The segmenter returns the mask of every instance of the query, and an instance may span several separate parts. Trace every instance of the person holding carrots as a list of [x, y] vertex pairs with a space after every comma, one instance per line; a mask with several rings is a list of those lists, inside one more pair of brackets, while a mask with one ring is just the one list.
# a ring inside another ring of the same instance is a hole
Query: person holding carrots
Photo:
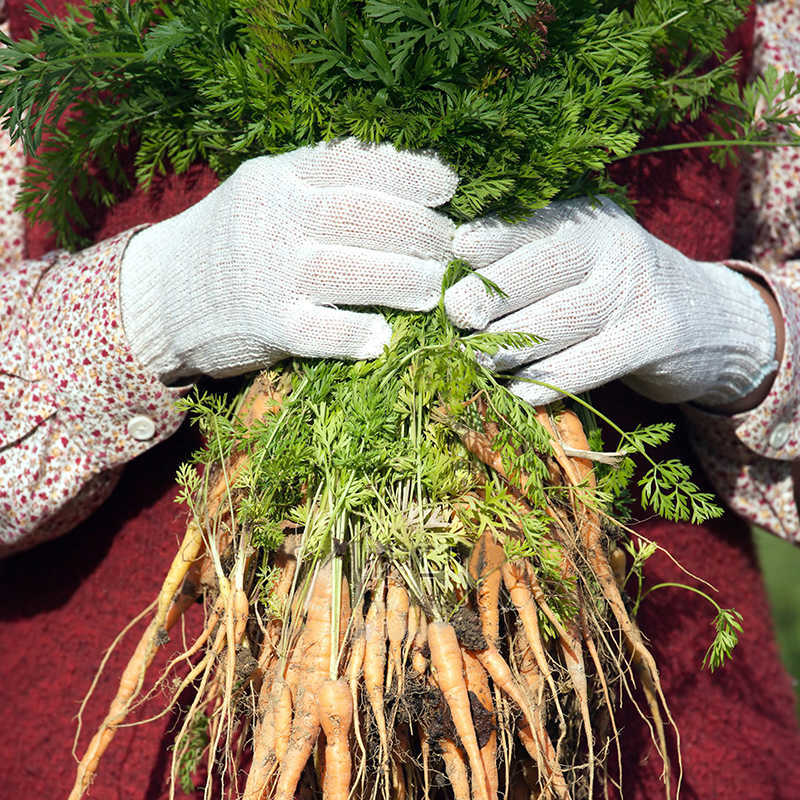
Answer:
[[[364, 359], [378, 354], [391, 332], [381, 317], [334, 307], [375, 303], [420, 311], [435, 305], [446, 261], [464, 256], [507, 292], [507, 299], [492, 298], [470, 277], [448, 290], [445, 305], [454, 323], [473, 328], [529, 330], [548, 339], [534, 349], [497, 354], [494, 366], [516, 376], [513, 389], [535, 405], [555, 399], [555, 386], [575, 393], [618, 379], [649, 399], [683, 405], [696, 450], [720, 495], [737, 514], [789, 539], [800, 533], [793, 479], [800, 419], [793, 353], [800, 336], [800, 268], [787, 259], [800, 249], [800, 226], [794, 224], [800, 197], [784, 189], [797, 170], [791, 154], [778, 151], [753, 157], [741, 204], [758, 264], [684, 255], [626, 216], [609, 201], [558, 203], [514, 227], [490, 219], [457, 229], [434, 209], [453, 193], [456, 178], [431, 154], [401, 153], [347, 141], [248, 162], [229, 180], [175, 215], [144, 228], [127, 229], [78, 254], [55, 253], [25, 260], [25, 225], [11, 210], [22, 159], [5, 141], [0, 149], [0, 287], [3, 414], [0, 418], [0, 546], [7, 557], [77, 528], [69, 537], [8, 559], [3, 604], [6, 625], [0, 626], [0, 673], [17, 689], [0, 703], [27, 751], [44, 726], [21, 712], [19, 682], [44, 685], [41, 617], [52, 616], [61, 629], [88, 618], [92, 634], [105, 646], [126, 614], [120, 607], [109, 621], [81, 593], [102, 591], [103, 565], [117, 562], [137, 612], [149, 593], [144, 578], [137, 596], [134, 575], [181, 524], [172, 510], [171, 468], [146, 503], [118, 519], [105, 509], [81, 525], [110, 495], [126, 462], [142, 457], [181, 427], [173, 402], [198, 375], [225, 377], [255, 369], [292, 354]], [[667, 667], [664, 678], [680, 728], [694, 731], [685, 759], [688, 791], [698, 797], [726, 796], [735, 784], [739, 797], [762, 800], [800, 796], [800, 771], [792, 758], [800, 739], [790, 708], [790, 686], [778, 663], [758, 574], [743, 526], [730, 516], [699, 528], [648, 522], [641, 529], [664, 543], [689, 567], [708, 562], [719, 589], [738, 592], [728, 604], [747, 611], [740, 655], [723, 677], [697, 676], [690, 687], [680, 676], [696, 673], [700, 656], [690, 644], [706, 623], [692, 623], [690, 607], [654, 597], [641, 622]], [[779, 1], [758, 7], [756, 68], [788, 51], [800, 14]], [[49, 764], [62, 758], [64, 735], [36, 739], [40, 775], [0, 774], [13, 796], [57, 796], [60, 777]], [[623, 745], [637, 766], [625, 775], [627, 797], [656, 797], [658, 768], [645, 731]], [[123, 788], [126, 797], [161, 798], [164, 786], [158, 774], [141, 786], [125, 772], [125, 759], [147, 758], [146, 746], [121, 758], [99, 778], [98, 798]], [[67, 726], [100, 652], [84, 644], [88, 664], [66, 686], [66, 706], [49, 693], [45, 717], [54, 731]], [[59, 580], [73, 587], [68, 599], [42, 583], [48, 556], [59, 561]], [[113, 546], [92, 531], [92, 519], [119, 528]], [[26, 591], [22, 573], [39, 575], [37, 601]], [[86, 541], [100, 576], [86, 576]], [[133, 501], [138, 493], [123, 480], [118, 496]], [[671, 567], [657, 563], [656, 573], [669, 578]], [[741, 733], [736, 743], [723, 735], [733, 727]], [[158, 728], [151, 736], [150, 753], [158, 750]], [[10, 643], [27, 641], [28, 656]]]

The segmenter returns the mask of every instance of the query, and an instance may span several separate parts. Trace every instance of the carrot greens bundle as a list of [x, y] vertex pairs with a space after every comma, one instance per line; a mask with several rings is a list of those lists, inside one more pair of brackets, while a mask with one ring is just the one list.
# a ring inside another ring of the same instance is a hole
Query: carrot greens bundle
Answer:
[[[392, 312], [393, 341], [381, 357], [371, 362], [296, 361], [264, 374], [233, 406], [217, 396], [194, 395], [183, 402], [206, 436], [205, 446], [178, 473], [191, 521], [168, 583], [173, 607], [163, 606], [136, 652], [149, 654], [198, 592], [205, 598], [206, 624], [196, 643], [167, 669], [183, 668], [170, 704], [190, 685], [196, 691], [173, 750], [173, 779], [188, 787], [201, 759], [205, 761], [205, 796], [259, 798], [326, 797], [493, 797], [520, 792], [561, 799], [590, 797], [618, 734], [614, 715], [623, 694], [642, 691], [665, 766], [668, 793], [678, 787], [666, 757], [671, 720], [656, 666], [629, 612], [619, 563], [629, 535], [614, 519], [615, 498], [624, 488], [618, 461], [665, 439], [663, 425], [624, 433], [613, 455], [598, 451], [600, 432], [585, 406], [534, 408], [513, 396], [478, 357], [499, 347], [530, 346], [531, 337], [520, 334], [462, 334], [452, 327], [441, 308], [429, 315]], [[112, 709], [81, 762], [73, 797], [82, 796], [115, 729], [137, 705], [147, 659], [135, 658]], [[686, 481], [668, 487], [679, 513], [702, 519], [719, 513], [711, 498]], [[720, 609], [723, 622], [713, 646], [717, 655], [729, 655], [739, 630], [735, 612]], [[639, 573], [647, 554], [635, 549], [634, 572]], [[251, 761], [246, 779], [239, 772], [244, 755]], [[656, 481], [651, 500], [658, 502], [663, 482]]]

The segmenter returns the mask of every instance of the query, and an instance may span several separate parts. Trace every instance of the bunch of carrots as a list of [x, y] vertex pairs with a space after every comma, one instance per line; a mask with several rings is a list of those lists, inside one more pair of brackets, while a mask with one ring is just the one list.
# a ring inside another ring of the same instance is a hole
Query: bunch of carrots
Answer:
[[[428, 419], [446, 428], [467, 478], [465, 492], [450, 504], [421, 508], [420, 484], [406, 480], [386, 503], [399, 542], [407, 529], [426, 528], [432, 544], [441, 531], [458, 530], [463, 542], [451, 555], [464, 569], [446, 586], [424, 551], [412, 547], [404, 558], [375, 540], [364, 550], [368, 528], [342, 524], [332, 501], [310, 483], [299, 488], [308, 516], [282, 519], [274, 548], [259, 548], [252, 524], [238, 514], [258, 452], [239, 442], [199, 473], [202, 502], [192, 506], [192, 516], [155, 605], [155, 612], [121, 678], [116, 696], [79, 763], [71, 800], [90, 794], [92, 779], [117, 727], [178, 668], [183, 675], [170, 684], [170, 708], [188, 687], [194, 698], [176, 735], [172, 766], [172, 794], [182, 771], [200, 769], [197, 752], [188, 764], [190, 731], [202, 724], [207, 796], [263, 800], [378, 798], [452, 798], [466, 800], [592, 799], [597, 781], [609, 781], [606, 764], [619, 736], [614, 714], [623, 693], [639, 689], [647, 702], [653, 738], [664, 759], [666, 796], [675, 785], [667, 761], [667, 727], [672, 723], [653, 658], [625, 604], [625, 557], [615, 541], [620, 532], [592, 499], [595, 482], [591, 450], [579, 418], [567, 408], [532, 410], [549, 444], [542, 456], [548, 487], [539, 551], [549, 568], [515, 546], [524, 540], [525, 518], [543, 498], [510, 455], [489, 396], [479, 391], [455, 406], [439, 395]], [[270, 431], [270, 441], [283, 429], [304, 383], [265, 373], [250, 387], [235, 417], [241, 431]], [[202, 596], [206, 621], [199, 636], [145, 692], [146, 671], [167, 633]], [[513, 514], [474, 525], [475, 510], [490, 494], [505, 491]]]

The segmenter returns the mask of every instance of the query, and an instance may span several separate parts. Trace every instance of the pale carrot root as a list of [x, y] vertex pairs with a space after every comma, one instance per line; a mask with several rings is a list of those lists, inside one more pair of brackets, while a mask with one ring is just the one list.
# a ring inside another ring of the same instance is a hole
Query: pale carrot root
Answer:
[[412, 646], [418, 630], [420, 622], [420, 608], [412, 602], [409, 606], [407, 629], [402, 655], [402, 664], [404, 674], [412, 648]]
[[428, 666], [428, 660], [424, 653], [426, 647], [428, 642], [427, 637], [428, 622], [424, 613], [420, 608], [419, 623], [412, 647], [412, 667], [418, 675], [423, 676], [427, 672]]
[[444, 738], [439, 740], [439, 744], [447, 775], [454, 795], [454, 800], [471, 800], [470, 793], [470, 787], [466, 759], [463, 751], [450, 739]]
[[559, 642], [565, 665], [569, 674], [578, 701], [587, 743], [589, 780], [589, 797], [593, 797], [595, 761], [594, 740], [589, 703], [589, 696], [585, 665], [581, 643], [577, 636], [572, 636], [566, 641], [560, 638]]
[[330, 561], [317, 571], [309, 600], [306, 621], [292, 657], [294, 662], [302, 665], [297, 691], [291, 690], [294, 709], [291, 732], [284, 757], [281, 762], [274, 800], [292, 800], [301, 774], [314, 749], [321, 728], [317, 698], [319, 688], [328, 677], [331, 662], [332, 636], [331, 616], [332, 600], [332, 571]]
[[[664, 725], [660, 710], [663, 709], [674, 731], [679, 755], [679, 768], [677, 787], [679, 793], [682, 774], [682, 765], [680, 761], [680, 735], [665, 698], [655, 660], [645, 644], [638, 627], [627, 612], [614, 571], [611, 566], [602, 543], [600, 526], [597, 514], [593, 509], [583, 506], [580, 532], [588, 558], [605, 598], [626, 640], [639, 675], [641, 684], [656, 727], [657, 742], [664, 768], [664, 778], [667, 799], [671, 796], [671, 770]], [[579, 450], [589, 449], [585, 434], [574, 412], [564, 411], [559, 421], [559, 432], [565, 444]], [[586, 481], [588, 488], [595, 488], [595, 477], [590, 461], [581, 458], [569, 459], [564, 455], [567, 466], [562, 466], [567, 476], [576, 484]]]
[[272, 769], [275, 764], [275, 709], [277, 680], [268, 680], [275, 675], [269, 675], [264, 681], [259, 693], [258, 708], [261, 716], [255, 727], [253, 738], [253, 755], [244, 790], [243, 800], [261, 800], [266, 788]]
[[445, 622], [435, 621], [428, 625], [428, 640], [431, 656], [431, 664], [434, 677], [450, 709], [456, 731], [468, 758], [475, 795], [479, 800], [490, 800], [490, 793], [486, 774], [481, 757], [471, 713], [459, 645], [453, 625]]
[[353, 704], [348, 683], [343, 679], [329, 680], [322, 683], [317, 695], [321, 725], [326, 737], [325, 754], [325, 775], [323, 783], [323, 800], [348, 800], [352, 770], [351, 754], [348, 739], [353, 720]]
[[158, 597], [157, 608], [153, 618], [141, 638], [121, 677], [116, 694], [103, 721], [91, 740], [78, 766], [76, 778], [68, 800], [76, 800], [82, 796], [90, 784], [101, 758], [114, 736], [117, 726], [124, 721], [133, 700], [141, 689], [146, 671], [157, 651], [169, 610], [192, 564], [199, 556], [204, 544], [201, 528], [193, 521], [188, 526], [182, 543], [169, 568]]
[[398, 693], [402, 693], [403, 672], [402, 645], [408, 629], [408, 619], [409, 601], [408, 594], [405, 588], [396, 577], [390, 574], [388, 581], [386, 603], [386, 632], [388, 640], [388, 650], [386, 687], [391, 688], [395, 674], [398, 682]]
[[618, 546], [613, 548], [609, 556], [609, 560], [615, 580], [620, 591], [624, 590], [627, 567], [627, 562], [625, 552]]
[[430, 740], [427, 731], [423, 726], [418, 729], [418, 735], [420, 742], [423, 772], [423, 788], [425, 800], [428, 800], [430, 793]]
[[386, 642], [385, 621], [386, 613], [384, 597], [384, 580], [377, 583], [365, 621], [365, 638], [366, 646], [363, 664], [363, 676], [365, 689], [369, 703], [374, 715], [378, 731], [381, 749], [380, 757], [385, 784], [388, 791], [389, 781], [389, 743], [384, 704], [384, 685], [386, 654]]
[[517, 655], [517, 667], [531, 698], [531, 723], [527, 719], [517, 728], [520, 739], [537, 766], [539, 775], [544, 781], [546, 791], [555, 795], [560, 800], [569, 800], [570, 793], [559, 762], [557, 751], [545, 727], [540, 705], [544, 679], [538, 667], [531, 645], [524, 636], [517, 636], [514, 645]]

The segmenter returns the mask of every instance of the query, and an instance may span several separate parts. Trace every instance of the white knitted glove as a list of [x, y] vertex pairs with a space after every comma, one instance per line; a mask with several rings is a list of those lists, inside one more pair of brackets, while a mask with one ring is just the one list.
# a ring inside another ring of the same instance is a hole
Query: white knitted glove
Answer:
[[[504, 291], [507, 296], [490, 295], [477, 277], [468, 276], [447, 291], [444, 305], [453, 323], [460, 327], [493, 331], [522, 331], [546, 338], [542, 344], [519, 350], [503, 350], [491, 359], [493, 368], [545, 383], [574, 394], [622, 377], [632, 389], [661, 402], [695, 401], [708, 405], [727, 403], [748, 394], [775, 368], [776, 333], [770, 311], [756, 289], [742, 276], [721, 264], [693, 261], [648, 233], [608, 198], [596, 204], [583, 200], [555, 203], [515, 226], [491, 219], [459, 227], [453, 245], [456, 256], [465, 259]], [[512, 382], [511, 390], [534, 405], [553, 401], [560, 392], [522, 380]]]
[[126, 250], [121, 271], [121, 306], [127, 338], [137, 359], [167, 382], [200, 373], [218, 377], [236, 374], [271, 364], [289, 354], [313, 357], [369, 358], [379, 355], [390, 338], [390, 329], [383, 316], [336, 309], [335, 305], [379, 305], [411, 310], [430, 310], [438, 300], [454, 228], [450, 220], [430, 209], [449, 200], [457, 185], [456, 175], [433, 155], [400, 152], [387, 145], [369, 146], [350, 139], [247, 161], [229, 179], [196, 205], [135, 235]]

